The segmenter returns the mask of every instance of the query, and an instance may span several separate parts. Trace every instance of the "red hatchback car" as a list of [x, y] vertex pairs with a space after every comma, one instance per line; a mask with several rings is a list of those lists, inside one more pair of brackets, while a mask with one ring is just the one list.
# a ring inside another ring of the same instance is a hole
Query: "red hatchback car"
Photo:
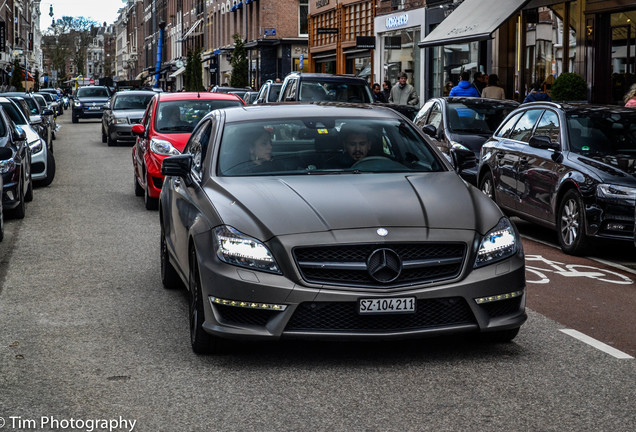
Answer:
[[163, 184], [164, 177], [161, 173], [161, 166], [164, 158], [181, 153], [198, 121], [212, 110], [230, 107], [243, 106], [244, 102], [236, 95], [223, 93], [195, 92], [181, 92], [177, 93], [159, 93], [154, 96], [148, 105], [141, 123], [133, 126], [131, 131], [138, 137], [132, 151], [135, 193], [138, 196], [144, 196], [146, 209], [153, 210], [157, 208], [159, 195]]

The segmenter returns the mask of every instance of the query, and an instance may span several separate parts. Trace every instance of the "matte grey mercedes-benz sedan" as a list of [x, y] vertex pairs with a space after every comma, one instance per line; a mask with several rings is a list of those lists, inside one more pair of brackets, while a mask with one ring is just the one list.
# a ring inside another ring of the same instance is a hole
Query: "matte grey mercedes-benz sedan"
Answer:
[[526, 319], [524, 257], [518, 230], [489, 198], [460, 178], [442, 155], [405, 117], [390, 109], [365, 105], [316, 103], [257, 105], [213, 111], [198, 123], [182, 154], [164, 159], [161, 171], [166, 177], [160, 196], [161, 268], [163, 286], [171, 288], [185, 284], [190, 294], [189, 312], [192, 349], [199, 354], [227, 349], [229, 339], [260, 340], [287, 338], [354, 340], [409, 338], [471, 332], [493, 341], [512, 341]]

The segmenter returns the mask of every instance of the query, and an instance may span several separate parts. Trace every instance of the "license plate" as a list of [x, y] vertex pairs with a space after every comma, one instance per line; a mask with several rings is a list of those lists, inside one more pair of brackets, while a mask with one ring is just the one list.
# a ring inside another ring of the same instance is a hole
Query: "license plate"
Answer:
[[90, 110], [98, 110], [101, 108], [98, 106], [91, 106], [87, 108]]
[[415, 297], [399, 297], [397, 298], [383, 298], [363, 299], [359, 299], [359, 314], [380, 314], [403, 313], [415, 313], [416, 301]]

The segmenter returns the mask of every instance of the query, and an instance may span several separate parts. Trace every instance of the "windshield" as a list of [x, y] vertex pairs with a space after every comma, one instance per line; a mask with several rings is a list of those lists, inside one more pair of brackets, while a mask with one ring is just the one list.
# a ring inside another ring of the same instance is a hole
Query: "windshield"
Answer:
[[298, 98], [299, 101], [337, 101], [357, 103], [370, 103], [369, 91], [367, 86], [363, 84], [334, 82], [317, 82], [301, 81], [300, 90]]
[[29, 107], [31, 115], [39, 115], [40, 113], [39, 106], [35, 100], [34, 98], [24, 98], [24, 99]]
[[225, 126], [220, 147], [218, 174], [229, 176], [270, 175], [349, 174], [392, 172], [428, 172], [444, 170], [442, 165], [425, 142], [408, 123], [395, 119], [357, 118], [291, 118], [275, 120], [230, 123]]
[[114, 101], [113, 110], [145, 110], [149, 102], [154, 95], [153, 94], [143, 95], [133, 95], [124, 94], [116, 96]]
[[486, 134], [491, 135], [506, 117], [516, 106], [500, 104], [488, 104], [449, 103], [447, 107], [448, 121], [449, 128], [452, 132]]
[[16, 125], [24, 125], [29, 123], [24, 116], [15, 105], [9, 102], [2, 102], [0, 104], [5, 111], [11, 119]]
[[109, 97], [108, 91], [104, 88], [96, 87], [84, 87], [78, 89], [77, 93], [77, 97]]
[[47, 93], [39, 93], [45, 100], [49, 102], [53, 102], [54, 100], [53, 96]]
[[214, 100], [196, 99], [194, 100], [186, 100], [161, 102], [157, 110], [157, 114], [155, 117], [155, 130], [159, 132], [168, 133], [191, 133], [194, 128], [197, 124], [205, 115], [214, 110], [224, 108], [242, 106], [242, 102], [238, 100]]
[[566, 115], [570, 147], [571, 152], [591, 156], [622, 155], [629, 155], [633, 157], [636, 153], [636, 109], [633, 113], [602, 111], [579, 113], [570, 113]]

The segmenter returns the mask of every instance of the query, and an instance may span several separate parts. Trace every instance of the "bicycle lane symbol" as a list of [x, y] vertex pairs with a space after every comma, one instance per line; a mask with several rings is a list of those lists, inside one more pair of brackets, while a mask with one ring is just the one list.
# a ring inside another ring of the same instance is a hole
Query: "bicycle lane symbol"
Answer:
[[[585, 265], [575, 264], [567, 264], [547, 259], [539, 255], [526, 255], [526, 282], [536, 284], [546, 284], [550, 282], [548, 275], [551, 273], [566, 277], [583, 277], [614, 284], [626, 285], [635, 283], [632, 279], [622, 274], [613, 271]], [[529, 264], [533, 263], [548, 265], [551, 268], [540, 267]]]

